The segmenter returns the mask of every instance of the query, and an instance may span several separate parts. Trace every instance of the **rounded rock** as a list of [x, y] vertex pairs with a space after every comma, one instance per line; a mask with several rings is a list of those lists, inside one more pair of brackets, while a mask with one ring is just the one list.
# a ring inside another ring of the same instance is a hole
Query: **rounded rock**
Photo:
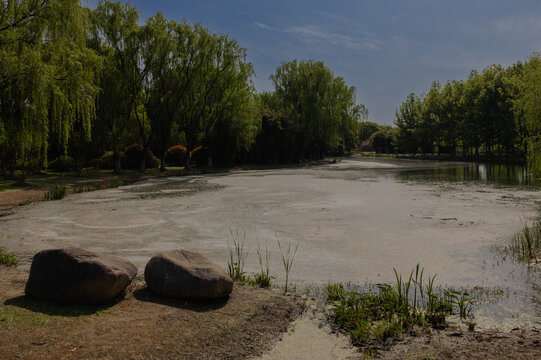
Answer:
[[137, 268], [130, 262], [118, 257], [100, 254], [78, 248], [66, 248], [41, 251], [34, 256], [25, 290], [25, 294], [40, 300], [62, 303], [96, 304], [108, 302], [118, 296], [130, 284], [137, 273]]
[[172, 298], [195, 299], [214, 299], [226, 297], [230, 294], [233, 288], [233, 282], [229, 275], [221, 268], [209, 260], [199, 253], [185, 250], [174, 250], [163, 252], [151, 258], [145, 268], [145, 280], [149, 289], [156, 294], [160, 296]]

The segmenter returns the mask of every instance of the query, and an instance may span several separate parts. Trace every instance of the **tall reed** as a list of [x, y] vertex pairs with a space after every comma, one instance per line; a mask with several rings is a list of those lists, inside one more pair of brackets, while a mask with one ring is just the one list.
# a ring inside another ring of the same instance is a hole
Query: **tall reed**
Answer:
[[256, 252], [258, 256], [260, 267], [260, 273], [255, 275], [255, 283], [259, 285], [259, 286], [263, 288], [267, 288], [270, 286], [272, 277], [270, 275], [270, 268], [269, 264], [270, 258], [270, 252], [266, 246], [264, 253], [263, 251], [262, 253], [259, 243], [258, 244]]
[[230, 232], [232, 239], [232, 245], [228, 241], [227, 246], [228, 244], [229, 257], [227, 265], [229, 274], [233, 281], [245, 281], [245, 275], [244, 268], [246, 259], [248, 255], [248, 251], [244, 250], [244, 245], [246, 236], [245, 233], [240, 233], [237, 229], [235, 232], [230, 228]]
[[278, 245], [281, 252], [282, 260], [285, 272], [286, 277], [285, 282], [285, 287], [284, 292], [285, 294], [288, 290], [289, 273], [290, 273], [296, 253], [298, 249], [299, 244], [297, 243], [292, 253], [292, 250], [291, 243], [290, 243], [285, 251], [282, 248], [280, 241], [278, 241]]

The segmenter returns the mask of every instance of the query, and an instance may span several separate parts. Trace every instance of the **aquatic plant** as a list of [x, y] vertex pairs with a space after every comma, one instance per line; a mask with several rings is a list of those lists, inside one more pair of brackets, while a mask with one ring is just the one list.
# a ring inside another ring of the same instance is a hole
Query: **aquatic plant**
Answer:
[[228, 243], [229, 258], [227, 264], [228, 272], [233, 281], [239, 281], [243, 282], [246, 281], [246, 278], [244, 270], [245, 262], [249, 252], [244, 249], [245, 236], [245, 232], [241, 234], [238, 230], [234, 232], [231, 228], [230, 232], [232, 239], [232, 244]]
[[514, 256], [520, 261], [528, 263], [538, 263], [541, 256], [541, 211], [531, 227], [526, 224], [524, 224], [518, 232], [514, 236], [509, 249]]
[[468, 293], [451, 290], [443, 290], [434, 286], [436, 276], [429, 277], [427, 285], [423, 283], [424, 269], [418, 264], [405, 280], [395, 269], [396, 285], [384, 284], [377, 284], [377, 291], [371, 290], [362, 292], [346, 290], [343, 284], [330, 284], [326, 286], [327, 302], [330, 307], [330, 312], [326, 314], [335, 324], [349, 334], [353, 343], [357, 345], [364, 345], [396, 337], [402, 333], [410, 331], [417, 327], [423, 329], [432, 326], [437, 327], [444, 326], [447, 315], [453, 314], [456, 310], [461, 319], [472, 318], [473, 300]]
[[296, 253], [298, 249], [299, 244], [297, 243], [292, 253], [292, 248], [290, 243], [287, 248], [284, 252], [282, 248], [280, 241], [278, 241], [278, 245], [281, 252], [282, 260], [286, 276], [285, 283], [284, 293], [286, 293], [288, 290], [289, 273], [290, 273]]
[[66, 196], [66, 192], [67, 192], [66, 186], [62, 185], [57, 185], [53, 187], [50, 190], [44, 194], [44, 199], [47, 200], [58, 200], [62, 199]]
[[263, 253], [260, 248], [259, 243], [256, 251], [258, 256], [260, 267], [260, 272], [254, 275], [254, 280], [256, 284], [263, 288], [267, 288], [270, 287], [272, 276], [270, 276], [270, 268], [269, 264], [270, 258], [270, 253], [268, 249], [269, 248], [265, 248], [265, 252]]

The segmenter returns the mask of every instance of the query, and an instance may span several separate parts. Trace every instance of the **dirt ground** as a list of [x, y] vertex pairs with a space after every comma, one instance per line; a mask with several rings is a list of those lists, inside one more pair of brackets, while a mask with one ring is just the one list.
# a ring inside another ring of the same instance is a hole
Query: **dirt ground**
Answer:
[[0, 359], [243, 359], [261, 355], [264, 351], [269, 350], [280, 334], [285, 332], [289, 324], [302, 313], [302, 304], [297, 298], [280, 296], [276, 292], [258, 289], [248, 286], [236, 286], [228, 299], [209, 302], [194, 302], [162, 299], [151, 294], [140, 284], [131, 285], [125, 297], [113, 305], [99, 307], [79, 306], [59, 306], [37, 302], [24, 296], [24, 286], [28, 275], [25, 270], [0, 267]]
[[413, 337], [409, 336], [386, 351], [382, 351], [376, 359], [422, 359], [426, 360], [433, 359], [451, 359], [455, 360], [468, 359], [476, 360], [501, 359], [541, 359], [541, 329], [531, 328], [517, 328], [509, 332], [493, 331], [484, 330], [480, 332], [458, 331], [449, 330], [434, 332], [429, 336]]

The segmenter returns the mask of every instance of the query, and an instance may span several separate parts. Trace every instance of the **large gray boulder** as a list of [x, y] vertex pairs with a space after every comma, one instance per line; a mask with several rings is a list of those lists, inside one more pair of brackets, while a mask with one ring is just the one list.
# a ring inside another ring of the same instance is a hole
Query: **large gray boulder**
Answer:
[[92, 304], [105, 303], [115, 298], [130, 284], [137, 273], [137, 268], [129, 261], [113, 256], [104, 255], [78, 248], [67, 248], [63, 249], [45, 250], [38, 253], [34, 256], [25, 290], [26, 294], [37, 299], [62, 303], [73, 303]]
[[226, 297], [231, 293], [233, 286], [233, 282], [229, 275], [226, 274], [224, 270], [197, 252], [182, 250], [174, 250], [163, 252], [150, 259], [145, 268], [145, 278], [147, 285], [151, 291], [158, 295], [165, 297], [191, 299], [213, 299]]

